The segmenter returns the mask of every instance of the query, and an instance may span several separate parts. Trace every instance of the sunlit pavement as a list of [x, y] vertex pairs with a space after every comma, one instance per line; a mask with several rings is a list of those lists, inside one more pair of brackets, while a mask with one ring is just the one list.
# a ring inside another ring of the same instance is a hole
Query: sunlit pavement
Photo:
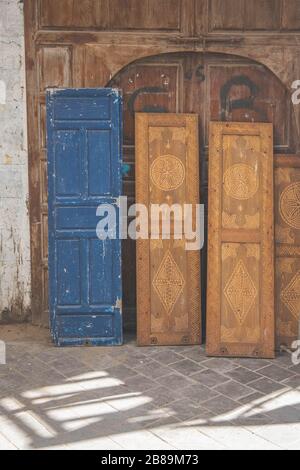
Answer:
[[47, 331], [28, 327], [25, 335], [22, 327], [0, 327], [0, 339], [6, 341], [7, 351], [7, 365], [0, 365], [0, 449], [97, 449], [101, 450], [134, 449], [172, 450], [209, 449], [300, 449], [300, 366], [294, 366], [288, 354], [280, 355], [275, 361], [240, 359], [233, 360], [207, 358], [203, 347], [136, 348], [134, 341], [129, 339], [125, 346], [117, 348], [55, 348], [51, 343]]

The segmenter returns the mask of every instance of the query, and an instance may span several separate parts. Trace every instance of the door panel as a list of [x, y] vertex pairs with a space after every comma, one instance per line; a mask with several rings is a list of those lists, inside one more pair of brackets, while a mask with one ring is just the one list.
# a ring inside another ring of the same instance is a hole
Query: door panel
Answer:
[[274, 143], [276, 147], [282, 150], [288, 148], [290, 136], [290, 121], [282, 118], [291, 115], [291, 101], [289, 97], [289, 92], [280, 84], [275, 76], [267, 74], [263, 66], [242, 64], [211, 64], [208, 68], [208, 86], [209, 84], [208, 96], [210, 107], [207, 125], [207, 130], [210, 121], [257, 122], [274, 123]]
[[207, 331], [207, 351], [209, 355], [218, 356], [274, 357], [275, 350], [274, 343], [274, 233], [273, 210], [273, 134], [272, 125], [268, 124], [218, 123], [211, 123], [210, 135], [209, 190], [208, 266]]
[[293, 341], [299, 338], [300, 302], [300, 164], [299, 157], [295, 156], [286, 157], [282, 156], [277, 159], [275, 172], [276, 218], [276, 241], [277, 247], [276, 268], [276, 301], [277, 323], [277, 348], [283, 345], [291, 349]]
[[47, 103], [48, 119], [49, 231], [49, 259], [51, 327], [53, 338], [58, 345], [79, 345], [83, 344], [102, 345], [116, 345], [122, 343], [121, 260], [121, 245], [119, 240], [99, 240], [96, 235], [96, 227], [100, 219], [96, 215], [97, 207], [102, 203], [114, 205], [117, 212], [117, 201], [121, 193], [121, 98], [117, 91], [109, 89], [89, 90], [70, 90], [48, 91]]
[[[165, 239], [162, 235], [162, 227], [160, 222], [158, 232], [150, 234], [156, 238], [149, 240], [137, 240], [137, 271], [138, 345], [163, 345], [200, 344], [201, 340], [200, 264], [200, 251], [186, 251], [185, 247], [186, 239], [175, 239], [173, 229], [171, 228], [171, 239]], [[136, 114], [136, 177], [137, 203], [144, 204], [149, 210], [153, 204], [169, 206], [177, 203], [183, 208], [183, 204], [199, 204], [198, 116], [192, 115], [155, 114]], [[175, 224], [176, 217], [173, 213], [171, 227]], [[155, 219], [149, 215], [149, 227]]]

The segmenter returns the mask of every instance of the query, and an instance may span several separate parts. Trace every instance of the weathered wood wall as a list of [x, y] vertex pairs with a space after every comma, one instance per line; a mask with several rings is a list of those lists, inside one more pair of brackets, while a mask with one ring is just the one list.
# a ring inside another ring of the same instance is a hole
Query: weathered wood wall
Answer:
[[[224, 119], [247, 120], [277, 120], [275, 131], [277, 135], [276, 152], [283, 154], [299, 154], [300, 105], [292, 108], [289, 91], [293, 81], [300, 78], [299, 40], [300, 36], [300, 2], [295, 0], [181, 0], [61, 0], [25, 0], [25, 17], [30, 170], [30, 200], [33, 302], [34, 323], [48, 324], [47, 263], [47, 212], [45, 126], [45, 91], [47, 87], [91, 87], [106, 86], [113, 78], [130, 96], [136, 89], [153, 86], [152, 77], [160, 78], [160, 85], [166, 86], [166, 92], [155, 96], [139, 97], [135, 110], [161, 105], [169, 111], [198, 112], [202, 109], [201, 130], [210, 117], [219, 121], [220, 116], [218, 96], [226, 74], [227, 80], [243, 72], [229, 69], [234, 64], [247, 67], [251, 81], [257, 82], [262, 93], [259, 106], [265, 113], [264, 119], [257, 110], [247, 117], [247, 110], [225, 110]], [[133, 170], [125, 181], [134, 199], [134, 165], [130, 113], [130, 108], [125, 117], [125, 128], [131, 142], [125, 140], [125, 153]], [[135, 305], [134, 278], [126, 290], [125, 311], [127, 306], [128, 317], [133, 318]], [[230, 100], [249, 98], [249, 86], [237, 88], [234, 83]], [[134, 270], [131, 253], [134, 248], [133, 243], [123, 254]], [[209, 57], [213, 58], [218, 71], [204, 62]], [[148, 58], [154, 56], [157, 68], [149, 67]], [[211, 69], [215, 71], [213, 79], [202, 80]], [[140, 60], [140, 64], [135, 64], [126, 69], [128, 65]], [[131, 74], [133, 66], [137, 67], [135, 74]], [[275, 88], [270, 87], [272, 76]]]

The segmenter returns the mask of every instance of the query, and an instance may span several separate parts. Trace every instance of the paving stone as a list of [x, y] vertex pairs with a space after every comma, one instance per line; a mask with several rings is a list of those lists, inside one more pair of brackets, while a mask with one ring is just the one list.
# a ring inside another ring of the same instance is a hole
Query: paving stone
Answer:
[[[119, 450], [123, 450], [123, 447], [119, 444], [116, 443], [116, 442], [109, 438], [104, 438], [96, 439], [98, 438], [94, 439], [89, 439], [82, 441], [72, 443], [68, 443], [65, 447], [66, 447], [66, 450], [87, 450], [91, 451], [95, 450], [96, 451], [107, 450], [114, 451]], [[53, 448], [48, 449], [53, 451]]]
[[130, 368], [124, 365], [119, 365], [111, 368], [106, 369], [106, 373], [110, 375], [112, 377], [114, 377], [120, 380], [125, 380], [131, 377], [137, 376], [137, 372]]
[[54, 348], [49, 350], [40, 352], [38, 358], [39, 360], [48, 365], [49, 364], [50, 364], [54, 361], [58, 360], [61, 356], [61, 353], [59, 349], [58, 348]]
[[274, 361], [274, 365], [275, 365], [286, 368], [292, 367], [293, 365], [291, 354], [286, 353], [282, 353], [278, 355]]
[[147, 450], [151, 449], [160, 450], [174, 450], [175, 448], [171, 445], [167, 443], [159, 437], [154, 434], [151, 431], [143, 430], [138, 432], [118, 434], [113, 436], [113, 440], [122, 446], [125, 450]]
[[144, 427], [151, 430], [151, 432], [155, 431], [157, 429], [167, 428], [168, 429], [171, 427], [178, 425], [181, 425], [182, 421], [181, 421], [177, 418], [174, 416], [167, 415], [155, 421], [150, 423], [146, 426]]
[[244, 405], [250, 404], [250, 405], [254, 403], [256, 401], [261, 399], [265, 397], [265, 395], [261, 393], [257, 392], [255, 392], [250, 395], [239, 399], [238, 401], [242, 404], [246, 404]]
[[208, 368], [208, 369], [216, 371], [216, 372], [225, 373], [235, 368], [235, 365], [232, 360], [225, 359], [223, 358], [212, 358], [203, 362], [202, 365]]
[[269, 366], [259, 370], [259, 373], [264, 376], [269, 378], [272, 380], [280, 382], [292, 377], [296, 374], [286, 369], [273, 365], [272, 365], [270, 366]]
[[186, 399], [182, 399], [171, 403], [168, 408], [172, 415], [179, 419], [179, 420], [184, 421], [193, 417], [202, 415], [201, 414], [201, 410], [203, 413], [203, 408], [201, 408], [194, 402], [189, 401]]
[[299, 451], [300, 449], [300, 440], [296, 442], [289, 445], [287, 445], [285, 446], [285, 450], [295, 451]]
[[203, 425], [208, 426], [212, 425], [213, 419], [215, 419], [215, 414], [201, 406], [199, 406], [199, 414], [196, 416], [183, 421], [186, 426], [191, 426], [196, 428]]
[[151, 380], [144, 376], [140, 375], [134, 375], [136, 376], [127, 379], [125, 384], [128, 388], [129, 390], [139, 392], [145, 392], [150, 389], [155, 387], [158, 385], [152, 380]]
[[119, 359], [121, 359], [120, 357], [118, 360], [120, 364], [125, 363], [128, 367], [133, 368], [142, 367], [152, 362], [152, 361], [151, 357], [141, 356], [136, 357], [132, 355], [129, 355], [128, 358], [124, 359], [124, 361]]
[[300, 376], [298, 375], [284, 381], [283, 384], [289, 386], [287, 387], [298, 388], [300, 389]]
[[200, 363], [207, 360], [208, 359], [204, 351], [197, 347], [197, 349], [188, 349], [182, 352], [181, 355], [196, 362], [196, 363]]
[[217, 397], [209, 400], [203, 403], [202, 404], [203, 407], [216, 414], [221, 414], [229, 412], [234, 410], [240, 406], [237, 402], [230, 399], [222, 395], [220, 395]]
[[278, 446], [277, 446], [266, 440], [260, 437], [255, 435], [250, 431], [246, 429], [240, 428], [232, 428], [229, 433], [227, 426], [217, 426], [219, 427], [199, 428], [204, 432], [210, 437], [214, 439], [219, 442], [227, 448], [231, 450], [278, 450]]
[[243, 367], [239, 367], [235, 369], [226, 373], [227, 376], [240, 383], [245, 385], [256, 380], [257, 380], [262, 377], [262, 376], [257, 373], [250, 371], [250, 370]]
[[289, 423], [293, 424], [295, 423], [299, 423], [300, 421], [300, 409], [297, 410], [297, 408], [290, 406], [285, 406], [285, 407], [274, 409], [268, 412], [268, 416], [275, 422], [278, 424]]
[[156, 428], [152, 431], [159, 437], [172, 445], [177, 449], [184, 450], [222, 450], [226, 449], [222, 444], [207, 436], [203, 433], [194, 428], [192, 428], [187, 425], [186, 428], [183, 424], [173, 425], [175, 426], [163, 428], [161, 427]]
[[11, 373], [9, 376], [0, 378], [0, 390], [5, 391], [3, 392], [12, 391], [17, 391], [21, 390], [30, 386], [30, 381], [29, 381], [19, 373], [15, 372], [16, 373]]
[[182, 360], [182, 357], [178, 354], [170, 350], [164, 350], [166, 351], [161, 350], [163, 351], [157, 351], [154, 356], [151, 357], [158, 362], [159, 362], [164, 365], [169, 365], [179, 361]]
[[187, 399], [189, 399], [198, 404], [200, 404], [212, 398], [219, 396], [219, 393], [214, 390], [212, 390], [205, 386], [203, 386], [199, 384], [196, 384], [184, 389], [184, 394]]
[[[60, 384], [64, 383], [66, 379], [68, 376], [68, 372], [66, 371], [64, 375], [61, 373], [55, 370], [55, 369], [50, 368], [42, 374], [35, 376], [31, 383], [35, 386], [50, 385]], [[74, 374], [74, 371], [70, 373], [71, 378]]]
[[0, 433], [0, 451], [9, 450], [17, 450], [17, 447], [14, 445], [8, 440]]
[[284, 384], [280, 384], [271, 380], [266, 378], [262, 378], [262, 379], [257, 380], [249, 384], [252, 388], [262, 393], [266, 394], [270, 394], [274, 392], [276, 392], [280, 390], [284, 390], [285, 387]]
[[[157, 346], [144, 346], [139, 348], [141, 351], [146, 357], [153, 356], [158, 353], [160, 353], [162, 352], [162, 348]], [[137, 348], [136, 346], [133, 347]]]
[[168, 387], [171, 389], [176, 390], [181, 390], [187, 387], [193, 383], [190, 379], [179, 374], [173, 373], [172, 373], [168, 375], [157, 379], [157, 382], [163, 386]]
[[0, 377], [5, 377], [9, 375], [11, 373], [12, 369], [10, 366], [6, 365], [0, 365]]
[[295, 443], [299, 440], [300, 430], [299, 425], [294, 425], [283, 423], [278, 423], [273, 425], [259, 426], [252, 426], [248, 429], [253, 433], [262, 437], [270, 442], [271, 442], [283, 449]]
[[253, 389], [250, 388], [238, 383], [234, 381], [231, 381], [214, 388], [215, 391], [224, 395], [234, 400], [238, 400], [242, 398], [250, 395], [253, 393]]
[[248, 415], [236, 419], [232, 421], [232, 424], [236, 426], [241, 426], [245, 427], [252, 426], [265, 426], [274, 423], [274, 421], [271, 416], [270, 416], [266, 414], [258, 413], [250, 416], [246, 416]]
[[160, 364], [155, 361], [142, 365], [138, 365], [140, 366], [134, 369], [138, 372], [139, 372], [149, 378], [154, 380], [155, 379], [165, 376], [171, 373], [171, 369]]
[[240, 366], [246, 368], [255, 372], [255, 371], [259, 371], [260, 369], [269, 365], [271, 365], [271, 362], [266, 360], [260, 359], [243, 358], [239, 358], [234, 360], [235, 363]]
[[69, 370], [71, 371], [66, 370], [63, 374], [56, 371], [55, 371], [57, 376], [61, 376], [61, 378], [71, 379], [75, 379], [76, 381], [76, 377], [84, 375], [88, 373], [90, 373], [94, 372], [94, 369], [88, 368], [83, 366], [82, 368], [74, 370]]
[[64, 373], [64, 371], [74, 371], [83, 368], [83, 363], [80, 361], [74, 358], [70, 357], [66, 357], [58, 359], [57, 359], [51, 363], [51, 366], [57, 370], [58, 371]]
[[227, 382], [231, 379], [230, 378], [216, 372], [208, 369], [200, 372], [191, 376], [192, 379], [195, 380], [208, 387], [214, 387], [222, 384]]
[[157, 407], [163, 407], [173, 402], [182, 398], [182, 390], [171, 390], [166, 387], [161, 386], [157, 386], [157, 387], [147, 391], [147, 396], [148, 396], [152, 398], [152, 403]]
[[298, 375], [300, 375], [300, 365], [293, 365], [289, 368], [289, 372], [290, 371]]
[[28, 361], [17, 362], [13, 367], [16, 370], [25, 375], [33, 373], [33, 372], [38, 374], [48, 370], [49, 366], [38, 360], [34, 359], [33, 358], [30, 362]]
[[189, 359], [185, 359], [183, 360], [175, 363], [169, 366], [173, 369], [179, 373], [185, 375], [185, 376], [189, 376], [202, 370], [203, 370], [203, 367], [195, 362]]

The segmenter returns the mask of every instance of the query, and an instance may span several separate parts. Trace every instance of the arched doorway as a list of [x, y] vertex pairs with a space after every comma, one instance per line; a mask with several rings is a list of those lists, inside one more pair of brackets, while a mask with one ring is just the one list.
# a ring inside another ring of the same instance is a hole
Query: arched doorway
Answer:
[[[234, 55], [212, 54], [188, 52], [182, 53], [163, 54], [134, 62], [123, 69], [106, 85], [123, 89], [124, 101], [124, 161], [127, 165], [124, 177], [124, 192], [128, 197], [131, 204], [135, 200], [135, 157], [134, 112], [153, 112], [164, 113], [173, 112], [196, 113], [200, 116], [199, 133], [200, 139], [199, 154], [201, 173], [201, 202], [207, 206], [208, 176], [208, 129], [210, 121], [234, 121], [273, 122], [275, 135], [275, 153], [286, 154], [295, 152], [295, 123], [291, 100], [287, 89], [271, 71], [261, 64]], [[136, 322], [136, 298], [135, 243], [129, 240], [124, 243], [123, 255], [124, 311], [125, 328], [134, 329]], [[206, 246], [202, 253], [202, 297], [203, 311], [205, 315], [206, 269]]]

